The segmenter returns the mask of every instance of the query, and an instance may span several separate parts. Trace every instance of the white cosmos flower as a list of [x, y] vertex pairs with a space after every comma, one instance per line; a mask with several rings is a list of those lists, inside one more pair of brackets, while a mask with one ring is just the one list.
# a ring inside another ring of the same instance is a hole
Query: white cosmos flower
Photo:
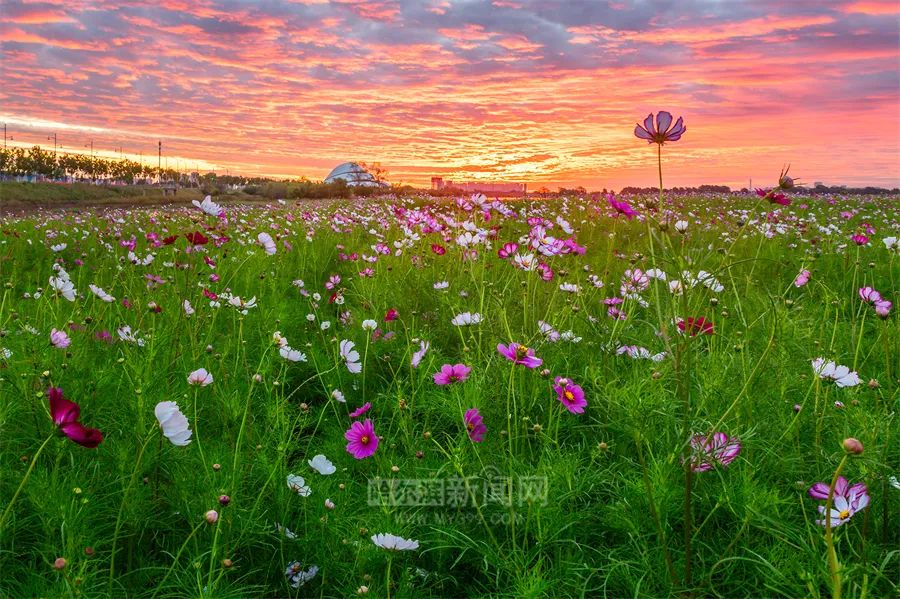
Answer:
[[480, 323], [482, 319], [481, 313], [464, 312], [455, 316], [451, 321], [451, 324], [458, 326], [466, 326]]
[[688, 230], [689, 225], [688, 221], [684, 220], [677, 220], [674, 225], [675, 230], [680, 233], [684, 233]]
[[898, 238], [894, 236], [890, 236], [892, 237], [887, 237], [882, 240], [886, 248], [889, 250], [897, 251], [900, 250], [900, 243], [898, 243]]
[[213, 382], [213, 377], [206, 369], [200, 368], [190, 373], [187, 379], [190, 385], [194, 385], [207, 386]]
[[286, 345], [284, 345], [279, 348], [279, 352], [282, 357], [287, 360], [293, 362], [306, 362], [307, 358], [305, 354], [301, 352]]
[[49, 283], [51, 287], [68, 301], [74, 301], [76, 296], [76, 290], [68, 275], [64, 270], [60, 269], [57, 276], [49, 278]]
[[448, 288], [449, 286], [449, 282], [447, 281], [440, 281], [433, 284], [434, 289], [439, 290], [443, 290]]
[[362, 366], [359, 362], [359, 352], [354, 349], [354, 342], [347, 340], [342, 340], [340, 343], [340, 355], [343, 358], [350, 373], [356, 374], [362, 372]]
[[420, 349], [413, 353], [411, 361], [411, 365], [413, 368], [417, 368], [421, 362], [428, 350], [430, 346], [430, 342], [426, 341], [420, 341]]
[[330, 321], [322, 321], [320, 324], [320, 329], [323, 331], [329, 329], [331, 325]]
[[101, 288], [95, 285], [91, 284], [89, 288], [98, 298], [108, 303], [114, 302], [116, 299]]
[[514, 259], [516, 266], [526, 271], [532, 271], [536, 269], [538, 264], [535, 258], [534, 254], [524, 254], [516, 253]]
[[340, 402], [341, 403], [346, 403], [345, 397], [341, 391], [337, 389], [334, 389], [331, 393], [331, 397], [336, 401]]
[[850, 387], [858, 385], [860, 381], [858, 374], [854, 371], [850, 371], [849, 367], [842, 365], [838, 365], [832, 361], [825, 362], [824, 358], [820, 357], [812, 361], [812, 367], [815, 373], [823, 380], [831, 380], [839, 387]]
[[322, 454], [318, 454], [312, 459], [308, 461], [309, 465], [318, 472], [323, 475], [331, 475], [336, 471], [336, 467]]
[[362, 327], [364, 330], [371, 331], [375, 330], [377, 327], [377, 322], [371, 319], [367, 319], [362, 322]]
[[577, 284], [571, 283], [562, 283], [559, 287], [561, 291], [571, 293], [576, 293], [580, 292], [581, 288]]
[[185, 446], [189, 444], [192, 433], [190, 429], [188, 420], [180, 410], [175, 402], [171, 401], [165, 401], [157, 404], [155, 408], [155, 414], [164, 435], [176, 446]]
[[275, 525], [277, 532], [283, 533], [286, 538], [291, 539], [296, 539], [297, 535], [289, 529], [276, 522]]
[[220, 206], [212, 201], [211, 196], [207, 195], [203, 200], [202, 203], [196, 200], [191, 201], [193, 205], [201, 210], [205, 213], [211, 216], [218, 216], [224, 212]]
[[419, 548], [419, 542], [416, 540], [410, 540], [388, 533], [380, 533], [372, 536], [371, 539], [375, 545], [384, 549], [395, 551], [413, 550]]
[[190, 300], [185, 299], [182, 304], [185, 315], [189, 317], [195, 313], [195, 309], [194, 309], [189, 301]]
[[290, 473], [287, 477], [287, 486], [292, 490], [302, 497], [308, 497], [311, 493], [311, 489], [305, 483], [304, 478]]
[[265, 251], [268, 255], [272, 255], [276, 253], [276, 245], [272, 237], [267, 233], [263, 232], [258, 234], [257, 238], [258, 242], [262, 245]]
[[64, 243], [60, 243], [62, 244], [51, 245], [50, 249], [54, 252], [60, 252], [66, 249], [68, 244]]

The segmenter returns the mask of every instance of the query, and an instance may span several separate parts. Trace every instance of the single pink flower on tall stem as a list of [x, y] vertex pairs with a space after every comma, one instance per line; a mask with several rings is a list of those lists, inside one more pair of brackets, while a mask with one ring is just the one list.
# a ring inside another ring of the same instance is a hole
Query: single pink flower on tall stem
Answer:
[[366, 419], [363, 423], [358, 421], [352, 423], [350, 429], [345, 432], [345, 438], [348, 442], [346, 449], [355, 459], [363, 459], [372, 456], [378, 448], [379, 440], [375, 433], [374, 426], [370, 419]]
[[522, 365], [528, 368], [535, 368], [539, 366], [543, 363], [542, 359], [536, 357], [533, 349], [527, 347], [513, 342], [508, 345], [498, 344], [497, 349], [499, 353], [515, 364]]
[[474, 442], [482, 442], [487, 431], [487, 429], [483, 422], [483, 418], [480, 414], [477, 408], [473, 408], [466, 411], [464, 415], [464, 421], [469, 438]]
[[554, 388], [557, 394], [557, 398], [569, 412], [576, 414], [584, 413], [584, 409], [587, 405], [584, 392], [582, 388], [569, 379], [561, 377], [556, 377]]
[[433, 375], [434, 381], [437, 385], [448, 385], [454, 382], [462, 382], [466, 380], [472, 368], [460, 363], [455, 365], [445, 364], [441, 367], [441, 370]]
[[64, 398], [62, 389], [54, 387], [47, 390], [51, 417], [54, 423], [64, 435], [79, 445], [90, 448], [96, 448], [102, 441], [103, 437], [100, 430], [93, 428], [87, 428], [79, 422], [80, 414], [80, 407], [75, 403]]

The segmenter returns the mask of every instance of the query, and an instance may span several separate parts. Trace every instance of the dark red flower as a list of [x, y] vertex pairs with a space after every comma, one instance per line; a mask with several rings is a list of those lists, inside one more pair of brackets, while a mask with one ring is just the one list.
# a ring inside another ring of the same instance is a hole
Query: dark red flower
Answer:
[[390, 308], [386, 313], [384, 318], [385, 322], [389, 322], [397, 319], [398, 317], [398, 313], [396, 309]]
[[178, 237], [177, 235], [173, 235], [171, 236], [165, 237], [161, 242], [165, 245], [170, 245], [174, 243], [177, 239]]
[[437, 255], [444, 255], [446, 251], [446, 249], [442, 246], [438, 244], [432, 244], [431, 246], [431, 250]]
[[684, 320], [677, 322], [678, 329], [682, 332], [688, 331], [692, 338], [698, 334], [709, 335], [714, 334], [713, 322], [707, 320], [703, 317], [688, 317]]
[[185, 234], [185, 236], [192, 245], [204, 245], [209, 242], [209, 238], [204, 235], [201, 232], [197, 231], [196, 232], [190, 233]]
[[54, 387], [47, 390], [50, 407], [50, 413], [54, 423], [65, 436], [84, 447], [95, 448], [102, 442], [103, 437], [100, 430], [92, 428], [88, 428], [78, 422], [80, 415], [80, 406], [64, 398], [62, 390]]

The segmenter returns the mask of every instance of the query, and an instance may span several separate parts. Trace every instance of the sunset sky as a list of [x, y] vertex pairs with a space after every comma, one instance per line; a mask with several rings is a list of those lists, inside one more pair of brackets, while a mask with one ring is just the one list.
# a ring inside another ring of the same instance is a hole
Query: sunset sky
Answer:
[[102, 155], [156, 156], [156, 141], [161, 138], [168, 165], [283, 177], [324, 178], [334, 165], [347, 160], [381, 162], [392, 182], [426, 186], [433, 174], [456, 180], [526, 181], [530, 188], [582, 185], [590, 189], [656, 185], [655, 150], [633, 136], [634, 124], [661, 108], [683, 117], [688, 130], [681, 141], [663, 147], [666, 184], [773, 185], [782, 166], [791, 162], [791, 173], [808, 183], [900, 186], [900, 4], [896, 0], [826, 1], [672, 0], [668, 1], [508, 0], [259, 1], [183, 0], [59, 0], [40, 2], [1, 0], [0, 25], [2, 47], [0, 115], [14, 144], [54, 146], [46, 137], [55, 133], [64, 151], [87, 152], [90, 140]]

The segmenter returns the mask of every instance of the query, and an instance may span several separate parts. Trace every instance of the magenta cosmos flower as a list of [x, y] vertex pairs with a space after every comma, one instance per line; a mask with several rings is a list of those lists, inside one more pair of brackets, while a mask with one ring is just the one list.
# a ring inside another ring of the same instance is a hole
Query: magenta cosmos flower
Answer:
[[78, 420], [80, 416], [80, 407], [75, 403], [64, 398], [62, 389], [53, 387], [47, 390], [50, 407], [50, 414], [54, 423], [64, 435], [80, 445], [90, 448], [96, 448], [101, 442], [103, 438], [101, 431], [97, 429], [84, 427]]
[[731, 463], [739, 453], [741, 449], [740, 443], [734, 438], [730, 439], [727, 435], [718, 431], [711, 436], [701, 434], [693, 436], [690, 443], [692, 449], [691, 458], [691, 469], [695, 472], [703, 472], [711, 470], [718, 464], [724, 467]]
[[441, 370], [433, 375], [434, 381], [437, 385], [448, 385], [454, 382], [461, 381], [465, 381], [472, 369], [464, 364], [456, 364], [454, 365], [446, 364], [441, 367]]
[[554, 388], [557, 394], [557, 398], [563, 405], [566, 409], [572, 413], [579, 414], [583, 413], [587, 404], [583, 390], [580, 386], [575, 384], [569, 379], [561, 377], [556, 377]]
[[677, 324], [677, 327], [682, 333], [686, 331], [693, 337], [699, 334], [708, 335], [714, 334], [714, 327], [712, 322], [702, 317], [689, 317], [684, 320], [680, 320]]
[[630, 220], [639, 213], [632, 208], [629, 202], [617, 200], [609, 196], [608, 201], [609, 205], [619, 214], [622, 214], [628, 220]]
[[501, 343], [497, 347], [498, 352], [509, 360], [517, 364], [525, 366], [528, 368], [535, 368], [541, 365], [543, 361], [535, 356], [534, 350], [518, 343], [510, 343], [507, 347]]
[[477, 408], [473, 408], [466, 411], [464, 415], [464, 422], [470, 439], [474, 442], [482, 442], [487, 431], [487, 429], [483, 422], [483, 418], [480, 414]]
[[648, 143], [657, 143], [662, 145], [666, 142], [671, 142], [678, 141], [686, 130], [682, 117], [678, 118], [674, 126], [671, 126], [673, 117], [668, 111], [661, 111], [657, 114], [655, 125], [653, 115], [651, 112], [643, 122], [643, 126], [637, 124], [634, 131], [635, 136], [648, 141]]
[[366, 403], [356, 410], [350, 413], [349, 416], [351, 418], [356, 418], [364, 414], [370, 410], [372, 406], [370, 402], [366, 402]]
[[370, 419], [366, 419], [363, 423], [357, 421], [352, 424], [349, 430], [345, 431], [345, 437], [348, 441], [346, 448], [348, 452], [356, 459], [363, 459], [374, 454], [377, 449], [379, 442], [379, 438], [375, 435], [374, 427]]
[[[863, 482], [850, 486], [846, 478], [839, 476], [835, 485], [830, 513], [830, 526], [835, 527], [847, 522], [853, 515], [868, 506], [870, 499], [867, 493], [867, 487]], [[807, 492], [812, 499], [827, 501], [829, 494], [830, 488], [828, 483], [820, 482], [813, 485]], [[818, 510], [823, 519], [815, 521], [817, 525], [826, 526], [825, 505], [819, 505]]]

